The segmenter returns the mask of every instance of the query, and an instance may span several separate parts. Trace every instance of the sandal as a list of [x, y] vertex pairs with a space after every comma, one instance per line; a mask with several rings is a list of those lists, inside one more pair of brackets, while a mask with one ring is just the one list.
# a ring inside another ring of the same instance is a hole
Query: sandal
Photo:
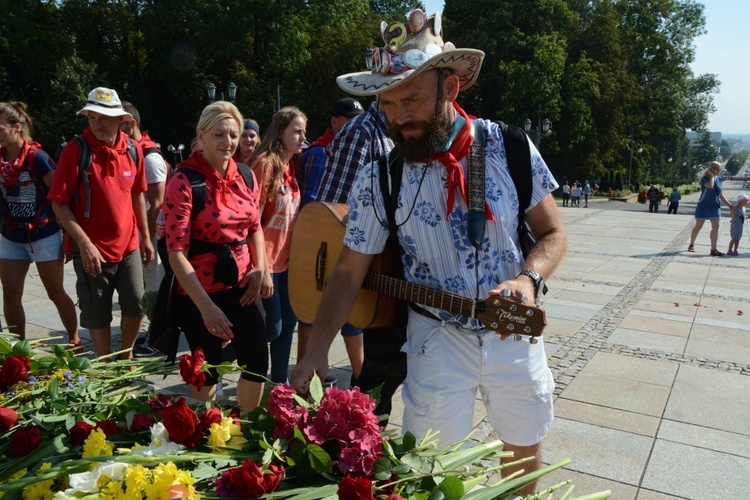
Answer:
[[687, 251], [690, 252], [695, 252], [694, 245], [690, 244], [692, 245], [689, 245]]
[[720, 257], [725, 255], [725, 254], [715, 249], [713, 250], [711, 250], [710, 255], [713, 256]]

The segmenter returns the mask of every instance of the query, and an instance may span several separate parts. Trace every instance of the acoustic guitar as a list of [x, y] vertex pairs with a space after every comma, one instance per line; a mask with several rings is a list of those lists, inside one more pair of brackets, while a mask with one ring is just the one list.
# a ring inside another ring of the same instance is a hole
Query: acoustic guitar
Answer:
[[[387, 253], [374, 258], [348, 319], [349, 323], [359, 328], [385, 328], [394, 324], [396, 308], [395, 299], [400, 299], [410, 302], [439, 309], [478, 320], [488, 329], [499, 333], [510, 333], [519, 341], [521, 334], [529, 336], [532, 343], [536, 342], [535, 337], [541, 336], [546, 323], [545, 313], [541, 309], [524, 305], [499, 296], [493, 296], [482, 301], [464, 298], [458, 295], [411, 283], [388, 275], [394, 265], [384, 257]], [[348, 206], [344, 204], [313, 202], [306, 205], [298, 215], [292, 237], [289, 271], [289, 297], [294, 312], [302, 322], [313, 323], [326, 282], [332, 273], [342, 249], [348, 218]]]

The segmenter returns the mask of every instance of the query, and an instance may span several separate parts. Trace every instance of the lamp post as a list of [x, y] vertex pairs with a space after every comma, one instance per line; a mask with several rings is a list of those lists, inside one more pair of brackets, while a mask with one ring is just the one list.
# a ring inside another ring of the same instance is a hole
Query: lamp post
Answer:
[[[630, 156], [628, 174], [628, 188], [632, 191], [631, 185], [631, 181], [632, 165], [633, 159], [634, 141], [631, 135], [630, 146]], [[643, 148], [639, 147], [637, 151], [639, 154], [643, 152]]]
[[180, 143], [177, 147], [173, 146], [172, 144], [168, 145], [168, 151], [172, 152], [174, 157], [175, 164], [182, 162], [183, 160], [182, 152], [185, 148], [184, 144]]
[[[210, 103], [216, 102], [216, 95], [217, 87], [213, 83], [209, 83], [206, 89], [208, 97]], [[233, 83], [229, 83], [227, 87], [227, 94], [229, 97], [231, 103], [234, 104], [235, 102], [237, 90], [238, 86]], [[224, 100], [224, 91], [219, 91], [219, 100]]]
[[[548, 118], [541, 119], [541, 104], [538, 115], [537, 126], [533, 136], [533, 141], [536, 147], [538, 148], [542, 137], [546, 136], [551, 133], [552, 123]], [[532, 123], [530, 119], [526, 118], [523, 123], [524, 127], [523, 126], [524, 130], [527, 134], [531, 134]]]

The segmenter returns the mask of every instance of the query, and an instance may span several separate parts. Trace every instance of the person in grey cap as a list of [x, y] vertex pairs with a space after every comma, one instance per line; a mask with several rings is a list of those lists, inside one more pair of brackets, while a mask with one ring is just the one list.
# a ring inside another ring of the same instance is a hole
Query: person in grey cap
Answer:
[[[81, 311], [80, 325], [89, 329], [98, 356], [111, 353], [112, 298], [114, 290], [118, 291], [121, 314], [122, 350], [131, 349], [140, 330], [142, 319], [141, 299], [144, 291], [142, 267], [153, 262], [154, 252], [147, 223], [145, 195], [147, 188], [142, 153], [119, 127], [133, 116], [124, 110], [116, 91], [101, 86], [90, 92], [85, 105], [77, 114], [87, 116], [88, 126], [79, 138], [69, 141], [61, 154], [48, 198], [52, 202], [53, 210], [73, 242], [73, 262], [77, 277], [76, 288]], [[131, 352], [121, 353], [122, 358], [133, 357]], [[87, 176], [88, 182], [82, 182], [82, 175]]]
[[[380, 180], [381, 168], [377, 161], [360, 168], [348, 199], [349, 210], [344, 247], [323, 292], [306, 352], [289, 377], [293, 388], [305, 393], [314, 375], [326, 376], [330, 345], [352, 309], [375, 256], [381, 254], [392, 231], [397, 237], [404, 277], [412, 291], [405, 342], [401, 347], [407, 358], [407, 372], [402, 392], [404, 407], [402, 431], [414, 434], [418, 440], [437, 430], [441, 448], [465, 440], [473, 430], [475, 402], [479, 393], [488, 419], [514, 458], [533, 457], [532, 461], [506, 467], [500, 472], [505, 477], [521, 469], [532, 471], [541, 465], [541, 441], [552, 425], [554, 382], [540, 337], [541, 325], [531, 329], [532, 318], [541, 316], [532, 306], [540, 303], [545, 281], [560, 263], [567, 249], [567, 236], [551, 193], [559, 186], [532, 142], [525, 136], [519, 136], [531, 155], [531, 201], [524, 217], [537, 241], [525, 258], [518, 232], [518, 195], [509, 171], [504, 136], [497, 122], [471, 118], [457, 103], [459, 92], [474, 85], [485, 54], [477, 49], [459, 48], [443, 40], [439, 13], [427, 19], [419, 8], [410, 14], [407, 31], [404, 23], [380, 24], [385, 45], [372, 51], [371, 70], [337, 77], [337, 85], [354, 96], [377, 95], [396, 149], [388, 157], [389, 179]], [[473, 304], [492, 314], [490, 318], [477, 318], [476, 309], [454, 307], [454, 300], [462, 304], [476, 299]], [[382, 187], [398, 187], [399, 195], [386, 206]], [[515, 493], [532, 494], [536, 485], [531, 483]], [[473, 189], [481, 182], [483, 194]], [[403, 169], [400, 179], [391, 173]]]

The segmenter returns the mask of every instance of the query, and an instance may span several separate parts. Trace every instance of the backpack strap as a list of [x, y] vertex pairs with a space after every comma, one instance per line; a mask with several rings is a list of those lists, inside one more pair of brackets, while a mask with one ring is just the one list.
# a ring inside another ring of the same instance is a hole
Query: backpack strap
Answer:
[[178, 170], [183, 173], [188, 178], [192, 192], [191, 220], [194, 220], [204, 207], [206, 199], [206, 185], [205, 176], [199, 172], [186, 167]]
[[237, 167], [240, 174], [243, 178], [248, 188], [252, 191], [254, 187], [254, 178], [251, 167], [246, 164], [242, 163], [237, 163]]
[[398, 243], [397, 230], [398, 227], [395, 218], [395, 212], [397, 208], [400, 191], [404, 165], [403, 158], [398, 153], [396, 147], [387, 155], [383, 155], [377, 161], [380, 173], [379, 177], [381, 192], [383, 199], [387, 217], [387, 221], [390, 235], [394, 243]]
[[84, 187], [85, 203], [84, 217], [88, 219], [90, 212], [90, 184], [88, 176], [88, 170], [90, 167], [92, 160], [92, 154], [89, 146], [86, 140], [81, 135], [77, 135], [72, 138], [78, 143], [79, 149], [78, 167], [79, 171], [78, 176], [78, 182], [73, 200], [76, 205], [79, 201], [78, 196], [79, 191], [78, 186], [82, 183]]

